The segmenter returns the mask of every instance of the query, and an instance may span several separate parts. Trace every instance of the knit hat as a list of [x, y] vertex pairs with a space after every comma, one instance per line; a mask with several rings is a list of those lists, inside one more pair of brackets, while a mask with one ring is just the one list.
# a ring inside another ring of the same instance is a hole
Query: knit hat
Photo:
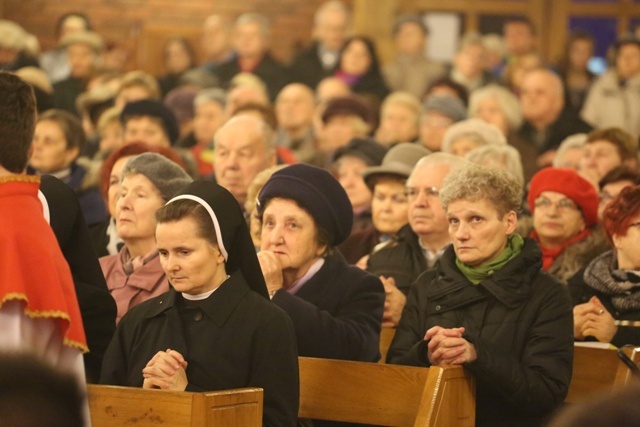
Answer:
[[156, 153], [144, 153], [128, 159], [121, 173], [121, 178], [130, 175], [139, 174], [143, 175], [152, 182], [159, 191], [165, 201], [169, 200], [179, 190], [194, 180], [178, 165], [164, 156]]
[[527, 198], [527, 202], [532, 212], [535, 210], [535, 201], [543, 191], [554, 191], [565, 195], [576, 203], [580, 209], [587, 228], [598, 223], [598, 215], [597, 213], [599, 201], [598, 195], [594, 186], [572, 169], [548, 167], [543, 169], [534, 175], [530, 183], [530, 188]]
[[120, 114], [120, 121], [124, 126], [129, 118], [137, 116], [150, 116], [161, 120], [164, 129], [171, 144], [175, 143], [179, 136], [179, 129], [177, 121], [173, 113], [159, 101], [150, 99], [146, 99], [127, 103]]
[[261, 216], [270, 199], [277, 197], [293, 200], [306, 210], [314, 219], [317, 225], [328, 233], [331, 246], [336, 246], [341, 243], [350, 235], [353, 223], [353, 208], [345, 191], [336, 179], [326, 170], [306, 164], [301, 163], [286, 167], [274, 173], [263, 187], [258, 196], [258, 211]]
[[353, 138], [348, 144], [337, 149], [333, 156], [333, 162], [335, 162], [344, 155], [350, 155], [358, 157], [362, 160], [369, 166], [375, 166], [380, 165], [387, 151], [387, 148], [371, 138]]
[[444, 95], [446, 96], [430, 96], [424, 104], [424, 113], [431, 111], [437, 112], [445, 116], [450, 118], [455, 122], [463, 120], [467, 118], [467, 111], [462, 101], [452, 96]]
[[380, 166], [375, 166], [367, 168], [363, 173], [363, 178], [368, 187], [373, 191], [373, 185], [377, 176], [389, 174], [390, 175], [396, 175], [400, 178], [408, 179], [416, 163], [423, 157], [432, 153], [426, 148], [420, 144], [406, 142], [395, 145], [391, 148], [384, 157]]
[[194, 100], [200, 89], [190, 86], [182, 86], [174, 89], [167, 93], [164, 99], [164, 105], [171, 110], [178, 121], [180, 123], [188, 122], [194, 118]]
[[229, 191], [217, 184], [207, 181], [194, 181], [183, 188], [167, 204], [182, 199], [187, 199], [195, 201], [203, 206], [209, 214], [214, 225], [218, 246], [225, 260], [225, 268], [228, 275], [240, 270], [251, 289], [266, 298], [268, 294], [265, 282], [247, 224], [239, 204]]
[[354, 116], [360, 117], [366, 123], [371, 124], [373, 117], [371, 110], [363, 101], [354, 96], [349, 96], [345, 97], [340, 97], [330, 100], [322, 114], [322, 120], [325, 124], [332, 118], [339, 115]]

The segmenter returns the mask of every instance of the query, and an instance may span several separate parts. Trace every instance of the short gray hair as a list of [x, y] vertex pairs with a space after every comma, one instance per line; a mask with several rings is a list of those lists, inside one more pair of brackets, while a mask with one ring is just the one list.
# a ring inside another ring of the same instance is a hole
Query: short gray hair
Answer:
[[476, 90], [471, 93], [469, 104], [469, 117], [476, 117], [479, 108], [479, 104], [486, 98], [494, 98], [502, 111], [511, 130], [515, 130], [519, 129], [523, 121], [521, 106], [517, 96], [507, 89], [501, 86], [495, 84], [491, 84]]
[[552, 163], [552, 167], [567, 167], [561, 161], [564, 154], [568, 151], [572, 149], [578, 149], [585, 148], [587, 144], [588, 135], [585, 133], [577, 133], [567, 137], [562, 141], [557, 150]]
[[252, 12], [242, 14], [238, 17], [235, 23], [236, 28], [239, 26], [254, 23], [259, 25], [263, 38], [266, 39], [270, 37], [271, 31], [271, 24], [269, 19], [265, 16], [261, 14]]
[[513, 175], [503, 170], [485, 167], [472, 163], [468, 163], [454, 173], [450, 173], [445, 179], [440, 192], [440, 201], [446, 211], [451, 203], [460, 200], [475, 201], [486, 200], [493, 205], [502, 217], [510, 211], [520, 213], [523, 197], [523, 187]]
[[322, 19], [324, 14], [330, 11], [338, 11], [344, 13], [348, 21], [351, 20], [350, 11], [346, 5], [342, 1], [336, 0], [332, 0], [324, 3], [317, 9], [314, 15], [314, 25], [318, 25], [318, 24]]
[[467, 161], [460, 157], [454, 156], [450, 154], [441, 152], [436, 152], [427, 155], [419, 159], [408, 178], [407, 182], [411, 180], [413, 174], [416, 170], [424, 168], [442, 165], [446, 165], [450, 166], [451, 170], [459, 168], [467, 163]]
[[507, 145], [506, 138], [496, 126], [479, 119], [473, 118], [461, 121], [450, 126], [446, 131], [444, 135], [441, 150], [446, 153], [451, 153], [453, 150], [453, 144], [463, 138], [469, 138], [481, 145]]
[[468, 161], [487, 167], [495, 167], [500, 168], [509, 172], [516, 177], [522, 186], [524, 185], [524, 172], [521, 157], [519, 152], [515, 147], [508, 145], [503, 146], [489, 145], [476, 148], [468, 152], [465, 157]]
[[196, 107], [209, 102], [214, 102], [220, 105], [224, 109], [226, 102], [226, 93], [223, 89], [219, 88], [212, 88], [199, 91], [194, 99], [194, 107]]

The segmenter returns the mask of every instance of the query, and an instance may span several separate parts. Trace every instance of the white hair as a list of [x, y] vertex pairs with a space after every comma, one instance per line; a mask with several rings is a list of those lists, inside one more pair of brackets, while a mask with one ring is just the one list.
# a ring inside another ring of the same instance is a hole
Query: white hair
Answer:
[[515, 130], [519, 129], [523, 121], [521, 105], [516, 95], [509, 90], [501, 86], [495, 84], [491, 84], [476, 90], [471, 93], [469, 104], [469, 117], [476, 117], [479, 108], [479, 104], [484, 100], [488, 98], [493, 98], [497, 103], [505, 117], [508, 125], [511, 130]]

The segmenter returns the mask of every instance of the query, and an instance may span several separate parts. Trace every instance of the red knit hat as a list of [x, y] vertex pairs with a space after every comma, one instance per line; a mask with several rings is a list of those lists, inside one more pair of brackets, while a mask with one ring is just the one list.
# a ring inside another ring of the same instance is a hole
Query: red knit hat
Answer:
[[527, 199], [528, 204], [533, 213], [535, 209], [535, 201], [543, 191], [554, 191], [565, 195], [576, 203], [579, 207], [587, 227], [593, 226], [598, 223], [598, 217], [597, 213], [599, 201], [598, 195], [594, 186], [572, 169], [547, 167], [543, 169], [534, 175], [530, 183], [530, 187]]

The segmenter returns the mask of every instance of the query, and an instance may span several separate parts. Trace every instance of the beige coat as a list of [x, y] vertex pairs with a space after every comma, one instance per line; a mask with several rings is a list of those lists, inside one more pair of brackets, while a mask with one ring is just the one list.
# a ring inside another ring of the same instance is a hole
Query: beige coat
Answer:
[[608, 70], [597, 79], [590, 89], [581, 112], [581, 117], [595, 128], [619, 127], [630, 133], [637, 139], [640, 135], [640, 74], [628, 79], [624, 86], [620, 85], [615, 70]]

